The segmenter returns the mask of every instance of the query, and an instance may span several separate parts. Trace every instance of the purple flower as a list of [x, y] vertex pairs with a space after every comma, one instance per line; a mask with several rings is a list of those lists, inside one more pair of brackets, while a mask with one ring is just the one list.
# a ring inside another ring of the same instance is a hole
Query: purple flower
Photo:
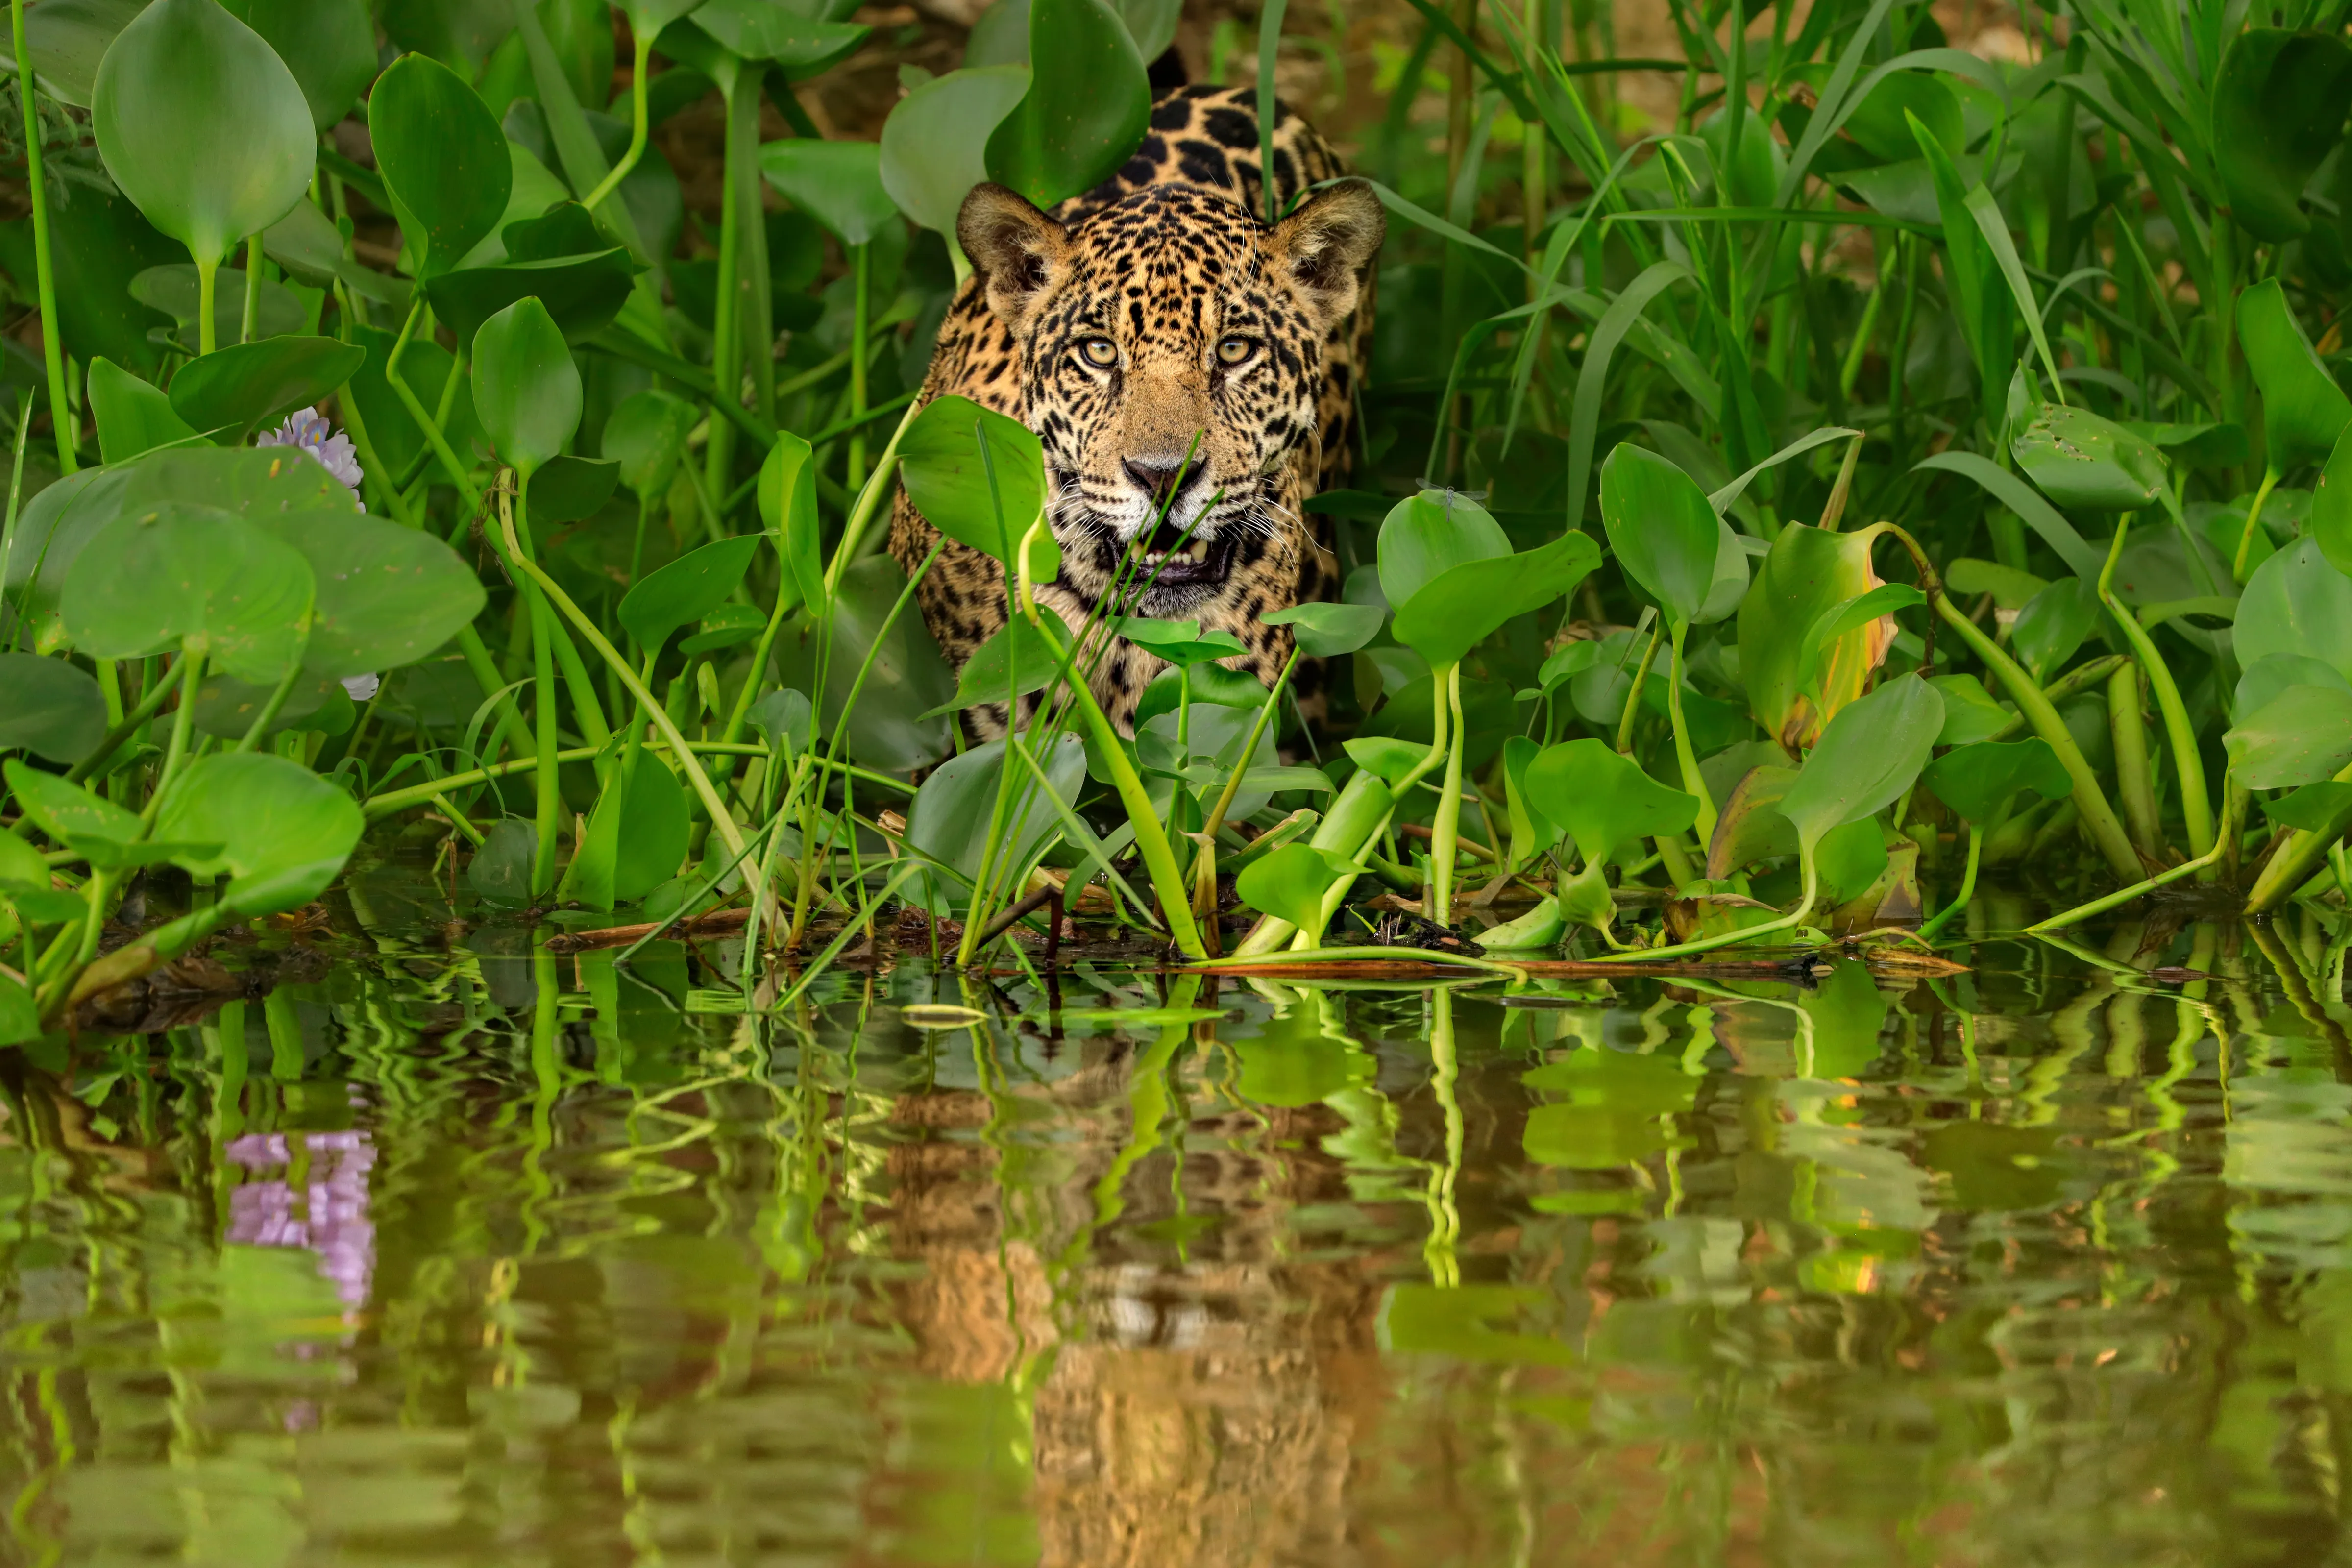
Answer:
[[[315, 1254], [320, 1274], [333, 1284], [347, 1308], [356, 1310], [367, 1301], [374, 1258], [374, 1233], [370, 1213], [370, 1176], [376, 1154], [364, 1131], [300, 1133], [309, 1161], [309, 1183], [299, 1191], [284, 1180], [247, 1181], [231, 1189], [228, 1241], [240, 1244], [308, 1248]], [[247, 1134], [230, 1142], [224, 1152], [229, 1163], [254, 1173], [280, 1168], [291, 1163], [289, 1141], [284, 1134]]]
[[256, 437], [257, 447], [293, 446], [310, 456], [352, 491], [357, 505], [362, 473], [348, 435], [334, 431], [330, 422], [313, 408], [289, 415], [277, 430], [264, 432]]

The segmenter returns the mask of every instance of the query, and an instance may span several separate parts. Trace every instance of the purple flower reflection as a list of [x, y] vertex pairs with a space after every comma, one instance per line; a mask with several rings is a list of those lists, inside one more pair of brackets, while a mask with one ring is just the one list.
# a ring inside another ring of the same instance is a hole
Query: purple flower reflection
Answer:
[[[309, 1161], [308, 1182], [300, 1194], [285, 1180], [248, 1182], [231, 1190], [228, 1241], [250, 1245], [307, 1247], [317, 1254], [320, 1274], [335, 1284], [340, 1300], [354, 1310], [365, 1304], [373, 1265], [373, 1227], [368, 1215], [369, 1178], [375, 1154], [364, 1133], [352, 1131], [299, 1134]], [[251, 1171], [280, 1169], [289, 1164], [289, 1140], [281, 1134], [247, 1134], [230, 1142], [225, 1152], [229, 1162]]]

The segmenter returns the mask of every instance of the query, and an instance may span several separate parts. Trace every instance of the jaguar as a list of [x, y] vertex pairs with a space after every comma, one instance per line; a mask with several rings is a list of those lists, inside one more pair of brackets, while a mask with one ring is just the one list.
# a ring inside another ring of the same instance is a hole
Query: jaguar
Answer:
[[[1073, 629], [1118, 615], [1192, 622], [1234, 635], [1244, 651], [1220, 661], [1271, 687], [1293, 653], [1290, 629], [1263, 622], [1264, 613], [1327, 596], [1332, 557], [1302, 503], [1352, 473], [1358, 384], [1372, 324], [1370, 267], [1385, 233], [1379, 198], [1297, 114], [1278, 107], [1272, 139], [1276, 220], [1268, 223], [1255, 90], [1183, 85], [1156, 95], [1147, 134], [1133, 156], [1104, 184], [1046, 212], [999, 184], [975, 185], [958, 213], [957, 241], [973, 270], [947, 311], [918, 405], [955, 394], [1022, 422], [1040, 437], [1060, 573], [1037, 593]], [[951, 668], [959, 668], [1007, 619], [1003, 567], [986, 553], [950, 540], [916, 590], [924, 618]], [[1091, 691], [1123, 733], [1163, 661], [1137, 644], [1111, 636], [1094, 666]], [[888, 548], [910, 575], [941, 540], [901, 489], [896, 497]], [[967, 726], [981, 740], [1002, 736], [1010, 715], [1000, 702], [966, 710]], [[1311, 706], [1320, 668], [1302, 660], [1293, 688]]]

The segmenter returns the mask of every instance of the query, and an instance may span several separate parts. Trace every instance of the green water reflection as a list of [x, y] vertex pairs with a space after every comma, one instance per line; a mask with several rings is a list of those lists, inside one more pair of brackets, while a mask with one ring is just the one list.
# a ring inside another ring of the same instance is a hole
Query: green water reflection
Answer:
[[[1504, 1002], [1494, 990], [1359, 989], [1066, 973], [1057, 1010], [1024, 981], [977, 992], [919, 963], [827, 976], [789, 1016], [726, 1014], [732, 949], [552, 959], [489, 927], [459, 941], [325, 938], [316, 981], [143, 1038], [7, 1065], [0, 1144], [2, 1561], [42, 1563], [784, 1564], [2313, 1563], [2337, 1560], [2352, 1402], [2352, 1011], [2319, 931], [2129, 927], [2081, 952], [1988, 942], [1974, 972], [1925, 983], [1842, 965], [1821, 984], [1634, 982]], [[904, 1006], [975, 1004], [977, 1023], [915, 1028]]]

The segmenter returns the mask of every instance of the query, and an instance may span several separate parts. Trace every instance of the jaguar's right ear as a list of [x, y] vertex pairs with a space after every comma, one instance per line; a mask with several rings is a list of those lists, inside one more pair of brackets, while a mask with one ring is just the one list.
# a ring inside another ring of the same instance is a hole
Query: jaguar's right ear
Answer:
[[999, 184], [976, 184], [963, 201], [958, 217], [957, 237], [961, 248], [981, 277], [990, 308], [1017, 339], [1024, 338], [1040, 303], [1063, 274], [1071, 254], [1067, 234], [1060, 225], [1019, 194]]

